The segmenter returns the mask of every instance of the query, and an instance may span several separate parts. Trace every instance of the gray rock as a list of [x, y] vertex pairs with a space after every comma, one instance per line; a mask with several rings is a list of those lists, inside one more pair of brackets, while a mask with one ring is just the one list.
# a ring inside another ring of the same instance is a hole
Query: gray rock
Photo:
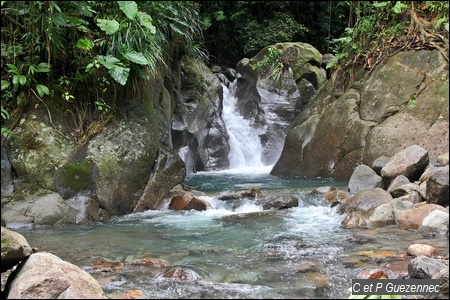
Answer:
[[440, 272], [432, 277], [432, 279], [439, 279], [440, 281], [440, 287], [439, 292], [440, 290], [440, 296], [443, 296], [438, 298], [443, 299], [448, 299], [449, 295], [449, 268], [448, 266], [440, 270]]
[[422, 279], [430, 279], [434, 276], [438, 274], [441, 270], [447, 267], [441, 260], [428, 257], [424, 256], [418, 256], [411, 261], [408, 266], [408, 271], [409, 275], [413, 278]]
[[418, 194], [417, 189], [418, 191], [419, 187], [417, 184], [413, 183], [407, 183], [407, 184], [396, 186], [392, 188], [388, 191], [393, 197], [394, 198], [400, 197], [405, 195]]
[[439, 167], [449, 165], [449, 152], [446, 152], [446, 153], [439, 155], [437, 159], [437, 166]]
[[[357, 193], [342, 204], [338, 206], [337, 213], [346, 213], [346, 218], [340, 223], [344, 227], [364, 227], [371, 226], [370, 217], [376, 208], [393, 200], [392, 196], [384, 190], [380, 188], [376, 188], [368, 190], [364, 190]], [[380, 213], [379, 220], [389, 220], [389, 212], [386, 212], [387, 216], [384, 216], [385, 213]]]
[[32, 254], [32, 249], [23, 235], [17, 232], [13, 231], [1, 226], [1, 272], [4, 272], [9, 269], [16, 265], [21, 261]]
[[402, 175], [406, 177], [411, 181], [418, 180], [425, 169], [428, 165], [429, 161], [429, 155], [427, 151], [423, 148], [417, 145], [412, 145], [395, 154], [389, 161], [381, 171], [381, 176], [386, 184], [390, 184], [397, 176]]
[[437, 167], [434, 172], [429, 176], [431, 177], [427, 180], [426, 191], [426, 198], [428, 203], [432, 203], [437, 204], [444, 206], [449, 206], [449, 165], [441, 167]]
[[400, 198], [396, 198], [389, 202], [381, 205], [375, 208], [369, 217], [370, 224], [373, 226], [384, 226], [388, 225], [395, 224], [395, 214], [401, 211], [413, 208], [413, 204], [409, 201], [406, 201]]
[[418, 231], [422, 234], [426, 235], [435, 234], [444, 234], [448, 231], [449, 217], [449, 213], [438, 210], [434, 210], [424, 219], [418, 229]]
[[350, 198], [343, 204], [339, 206], [338, 211], [340, 213], [350, 213], [355, 211], [369, 214], [377, 207], [381, 205], [392, 201], [393, 199], [391, 195], [384, 190], [380, 188], [376, 188], [368, 190], [364, 190], [357, 193]]
[[399, 175], [393, 180], [386, 190], [387, 190], [387, 192], [391, 193], [391, 191], [397, 187], [410, 183], [409, 179], [405, 176], [403, 175]]
[[1, 196], [3, 200], [3, 197], [11, 195], [13, 192], [13, 184], [12, 175], [11, 164], [8, 157], [7, 152], [5, 147], [1, 146]]
[[185, 177], [184, 164], [178, 155], [169, 150], [162, 150], [158, 156], [155, 168], [151, 171], [150, 178], [138, 202], [132, 212], [141, 212], [148, 209], [161, 209], [163, 204], [163, 200], [167, 197], [171, 189], [172, 189], [179, 184], [183, 183]]
[[386, 164], [390, 159], [392, 157], [390, 157], [383, 155], [376, 159], [372, 164], [372, 169], [379, 175], [381, 175], [381, 170]]
[[37, 225], [54, 225], [75, 224], [77, 219], [77, 211], [69, 205], [66, 202], [58, 193], [53, 193], [36, 197], [34, 201], [30, 205], [25, 215], [33, 218], [33, 223]]
[[[448, 64], [437, 49], [436, 51], [409, 51], [400, 53], [388, 58], [368, 76], [356, 82], [349, 88], [342, 91], [337, 88], [342, 81], [337, 81], [334, 76], [322, 86], [293, 122], [286, 137], [282, 152], [272, 171], [272, 175], [285, 176], [329, 177], [349, 179], [356, 165], [364, 164], [369, 166], [382, 155], [390, 157], [412, 145], [417, 144], [428, 151], [431, 161], [435, 161], [438, 155], [448, 151], [449, 139], [448, 106]], [[424, 77], [409, 70], [419, 67], [440, 78], [419, 95], [414, 106], [407, 105], [411, 96], [416, 90], [417, 83]], [[400, 88], [398, 83], [401, 78], [402, 84]]]
[[356, 193], [362, 190], [366, 190], [376, 188], [378, 187], [382, 189], [383, 185], [382, 178], [378, 175], [376, 173], [373, 169], [365, 165], [358, 165], [355, 169], [352, 175], [349, 180], [348, 187], [350, 193]]
[[298, 198], [290, 195], [278, 195], [276, 196], [270, 197], [264, 200], [262, 206], [263, 204], [263, 209], [285, 209], [294, 207], [298, 207], [299, 203], [299, 202]]
[[8, 279], [5, 289], [7, 295], [6, 299], [107, 299], [107, 298], [100, 285], [90, 274], [76, 266], [67, 262], [52, 254], [43, 252], [30, 255], [28, 259], [21, 264], [10, 276], [12, 280]]

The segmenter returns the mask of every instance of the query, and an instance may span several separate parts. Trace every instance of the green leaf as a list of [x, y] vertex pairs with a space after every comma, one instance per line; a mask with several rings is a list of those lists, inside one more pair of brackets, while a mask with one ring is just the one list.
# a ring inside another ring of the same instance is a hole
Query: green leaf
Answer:
[[19, 83], [19, 79], [20, 75], [14, 75], [12, 79], [12, 83], [15, 85], [17, 85]]
[[218, 21], [222, 21], [226, 20], [226, 17], [223, 11], [216, 11], [215, 13], [214, 11], [214, 16], [217, 22]]
[[394, 7], [392, 8], [394, 12], [398, 14], [402, 13], [403, 10], [407, 8], [407, 4], [406, 6], [403, 2], [402, 4], [401, 1], [397, 1]]
[[13, 64], [7, 64], [7, 65], [9, 68], [9, 72], [11, 72], [11, 73], [19, 75], [20, 73], [20, 72], [17, 67]]
[[1, 115], [3, 119], [9, 119], [10, 117], [9, 113], [8, 112], [3, 106], [2, 104], [1, 109]]
[[100, 56], [99, 54], [96, 59], [100, 62], [99, 63], [106, 67], [109, 71], [109, 73], [113, 79], [114, 79], [122, 85], [125, 85], [129, 76], [130, 68], [125, 66], [119, 59], [113, 56], [109, 55], [105, 56]]
[[50, 71], [50, 66], [49, 64], [45, 62], [43, 62], [39, 63], [36, 67], [36, 72], [41, 73], [51, 72]]
[[2, 134], [4, 137], [8, 137], [10, 135], [14, 133], [6, 127], [2, 127], [1, 130]]
[[127, 49], [121, 48], [123, 49], [119, 49], [119, 51], [124, 57], [124, 58], [128, 59], [128, 60], [141, 65], [148, 65], [149, 63], [147, 59], [145, 57], [141, 52], [137, 52], [131, 49]]
[[384, 7], [388, 5], [388, 2], [376, 2], [372, 4], [374, 7], [380, 8]]
[[203, 24], [204, 29], [208, 29], [212, 24], [211, 17], [207, 16], [203, 17], [202, 22], [202, 26]]
[[5, 80], [1, 80], [1, 89], [2, 91], [10, 86], [11, 83], [9, 81]]
[[156, 28], [153, 24], [151, 16], [144, 12], [140, 12], [140, 11], [137, 13], [139, 21], [141, 25], [149, 30], [153, 34], [157, 33], [156, 32]]
[[19, 83], [23, 86], [26, 84], [27, 78], [23, 75], [18, 75], [19, 77]]
[[32, 64], [31, 63], [28, 70], [28, 74], [29, 74], [33, 75], [36, 71], [36, 67]]
[[89, 25], [89, 22], [85, 21], [85, 20], [70, 16], [65, 16], [66, 20], [70, 22], [72, 26], [76, 26]]
[[98, 62], [107, 68], [108, 70], [113, 68], [115, 66], [113, 65], [119, 64], [121, 63], [119, 59], [111, 55], [104, 56], [100, 55], [98, 55], [97, 58]]
[[43, 94], [48, 95], [50, 94], [48, 93], [50, 93], [48, 88], [44, 85], [38, 84], [36, 84], [36, 89], [40, 97], [42, 97], [45, 95]]
[[111, 77], [124, 86], [126, 83], [130, 72], [130, 68], [122, 66], [115, 66], [115, 67], [109, 70]]
[[17, 97], [16, 102], [17, 100], [17, 105], [21, 105], [20, 104], [25, 97], [25, 93], [23, 92], [21, 92]]
[[93, 50], [94, 44], [91, 40], [82, 38], [80, 38], [77, 42], [76, 46], [81, 49], [87, 51]]
[[138, 11], [138, 7], [135, 1], [118, 1], [118, 3], [119, 7], [130, 20], [132, 20], [135, 18]]
[[97, 25], [104, 31], [108, 34], [111, 35], [115, 33], [119, 30], [119, 23], [115, 20], [97, 19]]

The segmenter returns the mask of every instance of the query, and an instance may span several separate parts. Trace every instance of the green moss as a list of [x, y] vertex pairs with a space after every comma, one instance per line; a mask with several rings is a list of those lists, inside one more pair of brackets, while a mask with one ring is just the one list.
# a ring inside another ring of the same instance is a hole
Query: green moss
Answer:
[[64, 185], [69, 188], [76, 191], [89, 190], [93, 189], [94, 183], [93, 185], [92, 174], [93, 163], [90, 161], [84, 161], [80, 163], [65, 164], [64, 169]]
[[15, 250], [17, 250], [17, 245], [13, 240], [12, 238], [5, 236], [2, 235], [1, 242], [1, 253], [2, 257], [6, 255], [9, 252]]

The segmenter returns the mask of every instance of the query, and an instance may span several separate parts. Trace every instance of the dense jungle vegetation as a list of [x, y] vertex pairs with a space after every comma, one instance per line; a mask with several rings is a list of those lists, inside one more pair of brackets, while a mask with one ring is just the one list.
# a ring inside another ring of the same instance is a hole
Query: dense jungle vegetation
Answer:
[[[81, 146], [108, 122], [120, 108], [120, 103], [139, 93], [139, 83], [153, 80], [163, 72], [168, 72], [182, 55], [188, 54], [210, 66], [216, 64], [233, 67], [241, 58], [253, 56], [266, 46], [281, 42], [298, 41], [311, 44], [322, 53], [333, 53], [335, 58], [329, 65], [341, 79], [343, 86], [350, 83], [357, 70], [370, 70], [386, 57], [399, 51], [411, 49], [439, 49], [448, 60], [449, 7], [446, 1], [153, 1], [1, 1], [2, 28], [1, 33], [1, 109], [2, 145], [21, 120], [21, 115], [29, 105], [46, 107], [51, 124], [53, 122], [48, 106], [56, 107], [73, 122], [73, 140]], [[282, 69], [287, 67], [283, 62], [282, 54], [274, 51], [269, 58], [271, 68]]]

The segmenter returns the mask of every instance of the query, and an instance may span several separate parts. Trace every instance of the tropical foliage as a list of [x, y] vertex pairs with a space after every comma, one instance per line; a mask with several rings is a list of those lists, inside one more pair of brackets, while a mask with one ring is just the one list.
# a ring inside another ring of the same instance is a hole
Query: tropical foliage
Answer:
[[[242, 58], [255, 56], [261, 49], [279, 42], [299, 41], [311, 44], [322, 53], [333, 53], [336, 59], [329, 65], [343, 88], [354, 80], [358, 69], [371, 70], [385, 58], [399, 51], [411, 49], [439, 49], [448, 61], [448, 1], [140, 1], [1, 1], [2, 32], [1, 49], [1, 106], [2, 136], [10, 135], [28, 105], [44, 106], [53, 125], [50, 111], [56, 109], [73, 121], [73, 137], [81, 145], [98, 132], [113, 116], [125, 99], [139, 92], [141, 83], [153, 80], [176, 65], [183, 54], [188, 54], [205, 62], [233, 66]], [[262, 63], [275, 82], [287, 67], [277, 49], [272, 49]]]
[[329, 49], [329, 40], [339, 37], [347, 26], [348, 11], [352, 1], [202, 1], [200, 10], [204, 24], [205, 44], [211, 56], [211, 61], [230, 65], [234, 65], [244, 57], [252, 57], [265, 47], [278, 42], [299, 41], [309, 43], [315, 47], [322, 53], [327, 53]]
[[202, 29], [197, 4], [189, 1], [152, 1], [146, 2], [124, 1], [1, 1], [2, 25], [1, 59], [2, 71], [1, 87], [2, 91], [1, 113], [2, 119], [2, 132], [4, 136], [11, 133], [21, 113], [37, 98], [39, 103], [47, 108], [51, 122], [49, 106], [58, 108], [74, 121], [74, 137], [79, 141], [85, 141], [106, 123], [117, 109], [117, 105], [121, 100], [121, 93], [126, 90], [129, 94], [138, 92], [138, 82], [144, 80], [152, 80], [163, 70], [169, 68], [167, 62], [171, 61], [173, 55], [180, 55], [187, 52], [199, 59], [206, 59], [201, 47], [202, 37]]
[[448, 63], [449, 45], [449, 5], [447, 1], [414, 1], [410, 2], [396, 1], [371, 2], [366, 1], [361, 1], [359, 17], [355, 19], [355, 27], [347, 27], [341, 37], [331, 40], [336, 59], [328, 66], [335, 69], [335, 73], [343, 88], [353, 82], [358, 70], [362, 69], [369, 72], [385, 58], [391, 56], [400, 51], [427, 49], [439, 49]]

